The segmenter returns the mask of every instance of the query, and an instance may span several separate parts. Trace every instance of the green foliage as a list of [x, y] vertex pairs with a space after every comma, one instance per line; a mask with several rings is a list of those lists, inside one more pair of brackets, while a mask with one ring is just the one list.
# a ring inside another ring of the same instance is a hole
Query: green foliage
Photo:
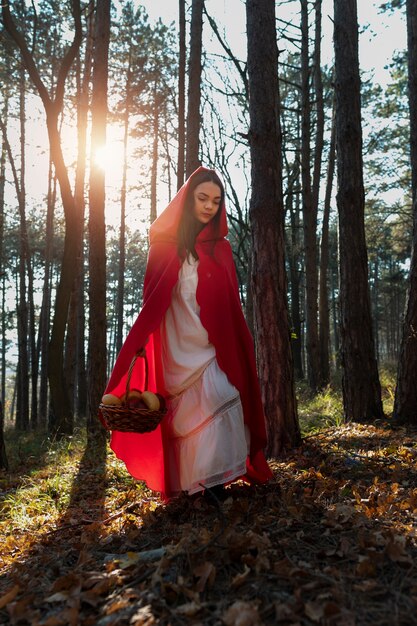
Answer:
[[57, 441], [52, 441], [43, 433], [10, 431], [6, 432], [6, 444], [10, 466], [10, 475], [14, 477], [11, 484], [6, 476], [0, 479], [3, 497], [0, 501], [0, 521], [21, 530], [37, 529], [66, 508], [69, 502], [72, 484], [76, 470], [75, 460], [80, 456], [86, 442], [85, 433], [80, 430], [72, 437], [67, 437]]
[[406, 0], [390, 0], [390, 1], [382, 3], [380, 5], [381, 10], [386, 11], [394, 11], [398, 9], [402, 9], [405, 5], [406, 4]]
[[297, 392], [298, 402], [298, 411], [301, 431], [303, 435], [307, 435], [322, 430], [322, 429], [342, 425], [344, 421], [342, 396], [340, 387], [330, 385], [316, 395], [312, 395], [307, 383], [298, 384]]
[[[298, 383], [297, 389], [298, 411], [301, 431], [304, 436], [334, 427], [341, 427], [344, 423], [344, 417], [342, 393], [340, 375], [336, 373], [330, 385], [317, 394], [313, 396], [306, 382]], [[387, 361], [381, 365], [379, 371], [384, 411], [385, 415], [390, 417], [392, 414], [394, 399], [396, 379], [396, 363]]]
[[397, 367], [396, 363], [387, 361], [380, 368], [379, 374], [382, 392], [382, 397], [384, 412], [388, 417], [392, 416], [395, 395]]

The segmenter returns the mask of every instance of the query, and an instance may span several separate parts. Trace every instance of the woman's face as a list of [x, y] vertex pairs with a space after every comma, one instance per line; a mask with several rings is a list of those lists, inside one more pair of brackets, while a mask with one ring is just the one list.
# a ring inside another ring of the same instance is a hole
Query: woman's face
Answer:
[[204, 182], [196, 186], [194, 190], [194, 199], [193, 216], [202, 224], [208, 224], [218, 212], [220, 207], [222, 193], [220, 188], [215, 182], [207, 181], [209, 182]]

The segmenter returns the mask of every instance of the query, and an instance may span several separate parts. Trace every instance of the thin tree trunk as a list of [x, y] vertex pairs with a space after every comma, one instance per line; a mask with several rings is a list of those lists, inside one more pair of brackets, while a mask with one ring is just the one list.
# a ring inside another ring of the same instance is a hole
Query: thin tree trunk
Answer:
[[410, 144], [413, 218], [413, 231], [412, 252], [410, 268], [410, 279], [402, 336], [397, 375], [397, 383], [394, 407], [394, 418], [399, 422], [417, 423], [417, 304], [417, 6], [415, 0], [407, 0], [406, 4], [407, 18], [408, 58], [408, 86], [410, 121]]
[[152, 160], [151, 173], [151, 200], [150, 221], [151, 225], [155, 220], [157, 216], [157, 180], [158, 158], [158, 153], [159, 151], [158, 146], [159, 124], [159, 106], [156, 82], [154, 86], [153, 111], [153, 127], [152, 131], [153, 135]]
[[29, 314], [28, 295], [26, 277], [27, 266], [30, 262], [30, 257], [28, 253], [28, 238], [26, 218], [26, 201], [25, 180], [26, 150], [25, 127], [26, 123], [25, 100], [25, 70], [21, 66], [19, 85], [19, 94], [20, 144], [20, 169], [19, 184], [16, 188], [18, 200], [20, 218], [19, 235], [20, 246], [19, 257], [19, 303], [17, 311], [18, 321], [18, 337], [19, 354], [18, 358], [19, 378], [16, 421], [18, 428], [25, 430], [29, 428], [29, 417], [30, 413], [29, 404], [29, 347], [28, 343], [29, 327]]
[[4, 439], [4, 419], [3, 402], [0, 401], [0, 469], [8, 470], [9, 468]]
[[131, 81], [132, 77], [131, 58], [131, 49], [129, 49], [128, 65], [127, 69], [125, 91], [124, 126], [123, 153], [123, 163], [121, 193], [119, 243], [119, 255], [116, 312], [116, 331], [115, 344], [116, 354], [120, 351], [123, 341], [124, 313], [125, 277], [126, 255], [126, 212], [127, 178], [128, 148], [130, 110], [131, 104]]
[[287, 290], [284, 254], [284, 208], [282, 188], [281, 151], [281, 135], [279, 111], [278, 61], [275, 24], [275, 0], [247, 0], [246, 6], [247, 24], [250, 129], [249, 133], [251, 156], [252, 197], [250, 203], [250, 219], [252, 231], [252, 287], [257, 360], [262, 396], [266, 415], [268, 440], [267, 453], [271, 456], [276, 456], [289, 447], [299, 443], [300, 437], [294, 390], [291, 348], [286, 296]]
[[201, 61], [202, 47], [202, 38], [203, 12], [204, 0], [192, 0], [192, 10], [190, 40], [189, 67], [188, 96], [187, 124], [186, 133], [186, 177], [188, 178], [192, 173], [200, 165], [199, 154], [199, 148], [200, 144], [199, 140], [201, 115], [200, 111], [201, 93], [201, 81], [202, 65]]
[[178, 73], [178, 145], [177, 168], [177, 191], [184, 184], [185, 161], [185, 85], [186, 63], [186, 30], [185, 7], [185, 0], [179, 0], [179, 50]]
[[335, 164], [335, 144], [336, 140], [335, 123], [335, 117], [333, 113], [330, 144], [329, 149], [328, 164], [325, 197], [324, 201], [322, 225], [322, 233], [320, 249], [320, 268], [319, 291], [319, 343], [320, 365], [320, 377], [319, 381], [320, 387], [324, 387], [330, 383], [330, 356], [329, 352], [330, 344], [330, 313], [329, 308], [328, 285], [329, 245], [329, 222], [331, 201]]
[[338, 188], [337, 201], [339, 213], [340, 265], [340, 292], [344, 411], [346, 420], [365, 421], [383, 417], [380, 386], [374, 349], [368, 281], [368, 270], [364, 223], [364, 201], [361, 117], [357, 11], [356, 0], [334, 0], [335, 85], [336, 99], [336, 133]]
[[[291, 342], [295, 376], [298, 381], [304, 379], [304, 373], [302, 351], [302, 342], [303, 338], [302, 333], [300, 294], [300, 256], [299, 251], [301, 247], [299, 239], [300, 223], [300, 219], [299, 194], [297, 194], [296, 203], [296, 207], [292, 207], [294, 196], [289, 186], [287, 190], [287, 198], [291, 224], [291, 246], [288, 257], [291, 298], [291, 321], [295, 337], [293, 337]], [[299, 174], [297, 166], [296, 179], [297, 181]]]
[[324, 143], [324, 127], [325, 123], [321, 61], [322, 18], [322, 0], [316, 0], [315, 9], [315, 39], [313, 57], [313, 71], [315, 98], [316, 118], [316, 128], [314, 158], [313, 180], [312, 187], [313, 205], [318, 211], [321, 174], [321, 167]]
[[301, 65], [302, 69], [302, 83], [301, 158], [303, 214], [306, 290], [306, 335], [307, 371], [309, 386], [314, 391], [318, 389], [319, 366], [318, 337], [318, 321], [317, 317], [318, 309], [317, 238], [317, 205], [313, 196], [310, 171], [311, 137], [310, 73], [309, 64], [308, 0], [301, 0], [302, 40]]
[[40, 377], [39, 400], [39, 420], [40, 424], [44, 429], [47, 425], [48, 417], [48, 350], [50, 327], [52, 262], [53, 242], [53, 230], [57, 180], [53, 173], [52, 162], [50, 158], [48, 177], [47, 212], [46, 218], [45, 251], [44, 282], [43, 287], [41, 310], [39, 323], [38, 346], [38, 352], [40, 356]]
[[90, 2], [87, 18], [87, 43], [85, 51], [83, 76], [81, 80], [80, 58], [77, 62], [77, 162], [74, 191], [75, 218], [78, 222], [79, 243], [76, 250], [74, 250], [75, 261], [78, 267], [71, 295], [66, 346], [65, 367], [65, 375], [70, 396], [71, 408], [74, 413], [77, 405], [78, 385], [80, 378], [76, 373], [80, 370], [85, 370], [85, 362], [81, 363], [78, 360], [84, 357], [84, 351], [80, 352], [80, 344], [85, 341], [85, 325], [78, 322], [82, 321], [79, 310], [84, 308], [84, 273], [83, 269], [84, 259], [83, 248], [85, 205], [84, 195], [85, 191], [87, 131], [89, 104], [89, 88], [91, 76], [91, 69], [94, 40], [94, 18], [93, 3]]
[[[1, 326], [1, 380], [0, 401], [4, 407], [5, 401], [6, 367], [6, 322], [5, 299], [5, 290], [6, 276], [4, 260], [4, 222], [5, 214], [4, 210], [5, 206], [5, 187], [6, 181], [5, 176], [7, 149], [5, 139], [2, 132], [0, 160], [0, 273], [2, 288]], [[5, 89], [3, 111], [3, 119], [4, 127], [7, 131], [9, 108], [9, 95]]]
[[[6, 391], [5, 383], [6, 375], [6, 314], [5, 310], [6, 296], [6, 276], [4, 266], [4, 209], [6, 153], [7, 153], [5, 139], [2, 134], [0, 161], [0, 271], [2, 299], [1, 310], [1, 352], [0, 356], [1, 362], [1, 379], [0, 402], [0, 469], [8, 470], [8, 462], [4, 440], [4, 410]], [[3, 116], [5, 127], [7, 129], [8, 117], [8, 94], [6, 90], [5, 95], [5, 99], [3, 107]]]
[[[110, 0], [98, 0], [96, 12], [92, 102], [91, 153], [90, 187], [89, 196], [89, 316], [88, 369], [89, 390], [88, 405], [88, 436], [90, 441], [96, 440], [99, 433], [105, 433], [97, 417], [97, 411], [106, 382], [106, 259], [105, 232], [105, 171], [94, 162], [95, 151], [106, 144], [108, 60], [110, 29]], [[98, 437], [104, 442], [104, 436]]]

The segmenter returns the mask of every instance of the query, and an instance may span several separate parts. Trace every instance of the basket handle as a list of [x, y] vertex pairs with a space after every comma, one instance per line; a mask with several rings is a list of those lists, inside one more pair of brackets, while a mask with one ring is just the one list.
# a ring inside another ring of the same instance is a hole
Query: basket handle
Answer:
[[129, 367], [128, 374], [126, 382], [126, 400], [130, 390], [130, 383], [135, 363], [138, 357], [143, 357], [145, 362], [145, 391], [148, 387], [148, 362], [146, 352], [144, 348], [140, 348], [133, 358], [131, 362]]

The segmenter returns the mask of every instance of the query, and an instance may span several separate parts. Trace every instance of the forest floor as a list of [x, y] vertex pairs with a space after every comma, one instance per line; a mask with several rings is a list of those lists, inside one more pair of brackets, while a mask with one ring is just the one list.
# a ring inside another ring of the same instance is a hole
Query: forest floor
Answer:
[[87, 450], [82, 435], [44, 447], [43, 456], [29, 449], [30, 438], [14, 449], [14, 472], [0, 474], [0, 624], [28, 624], [32, 626], [138, 626], [191, 624], [196, 625], [257, 626], [263, 624], [343, 626], [367, 625], [394, 626], [417, 624], [417, 443], [414, 432], [393, 426], [388, 419], [373, 425], [334, 424], [304, 437], [302, 446], [286, 458], [271, 462], [275, 477], [269, 484], [256, 488], [236, 483], [227, 489], [228, 498], [222, 502], [200, 497], [181, 497], [166, 504], [131, 478], [112, 454], [100, 456]]

